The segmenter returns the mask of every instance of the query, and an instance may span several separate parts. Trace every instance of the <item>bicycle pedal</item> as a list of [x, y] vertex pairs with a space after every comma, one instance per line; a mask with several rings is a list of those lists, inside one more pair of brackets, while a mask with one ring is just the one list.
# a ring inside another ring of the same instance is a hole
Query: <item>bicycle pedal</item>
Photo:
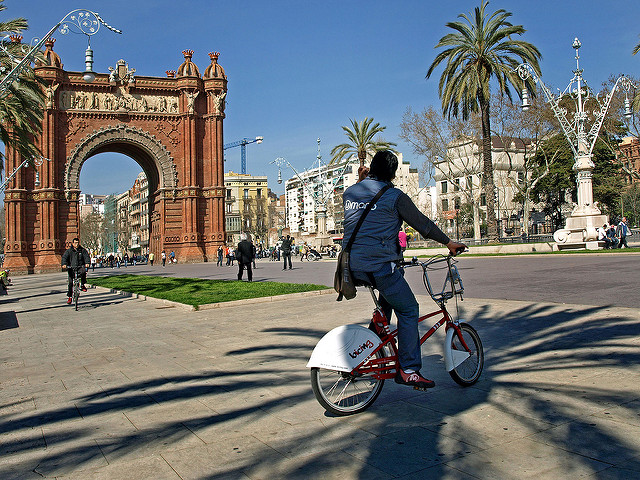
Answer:
[[414, 390], [423, 391], [427, 391], [428, 389], [424, 387], [422, 387], [414, 386], [413, 388]]

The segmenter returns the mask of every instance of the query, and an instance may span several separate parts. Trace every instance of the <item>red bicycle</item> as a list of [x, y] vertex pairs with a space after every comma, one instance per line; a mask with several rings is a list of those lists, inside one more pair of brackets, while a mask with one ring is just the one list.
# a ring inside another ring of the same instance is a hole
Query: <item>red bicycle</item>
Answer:
[[[311, 385], [317, 400], [326, 410], [336, 415], [348, 415], [362, 412], [374, 403], [381, 391], [385, 380], [394, 378], [398, 366], [397, 347], [397, 329], [392, 329], [380, 306], [372, 286], [367, 284], [375, 305], [371, 327], [367, 328], [360, 325], [347, 325], [335, 328], [325, 335], [315, 347], [307, 366], [311, 368]], [[445, 326], [444, 356], [445, 366], [453, 380], [461, 386], [470, 386], [477, 382], [482, 372], [484, 361], [482, 342], [476, 330], [469, 324], [453, 319], [446, 307], [446, 302], [452, 298], [461, 299], [464, 289], [452, 255], [437, 255], [422, 263], [415, 258], [410, 262], [403, 262], [403, 266], [422, 266], [424, 285], [439, 309], [420, 317], [419, 323], [435, 317], [439, 320], [420, 338], [420, 346], [429, 339], [441, 326]], [[445, 275], [442, 290], [435, 292], [429, 277], [439, 270]]]

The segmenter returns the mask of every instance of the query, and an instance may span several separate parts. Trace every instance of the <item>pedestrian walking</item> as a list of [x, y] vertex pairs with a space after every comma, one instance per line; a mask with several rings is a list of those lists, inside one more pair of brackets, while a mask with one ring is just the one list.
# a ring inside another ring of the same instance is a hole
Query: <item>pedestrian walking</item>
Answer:
[[398, 240], [401, 252], [402, 252], [403, 254], [407, 247], [407, 236], [403, 228], [398, 233]]
[[153, 266], [154, 259], [155, 257], [153, 252], [150, 252], [148, 256], [148, 261], [149, 259], [150, 266]]
[[631, 235], [631, 232], [628, 226], [626, 217], [622, 217], [621, 221], [618, 225], [616, 229], [616, 233], [619, 239], [618, 248], [629, 248], [628, 246], [626, 237]]
[[256, 266], [256, 259], [257, 253], [255, 245], [254, 246], [252, 242], [252, 259], [253, 267], [255, 270]]
[[248, 240], [247, 235], [243, 233], [240, 237], [241, 240], [237, 247], [238, 275], [238, 280], [241, 282], [242, 278], [245, 267], [247, 271], [248, 282], [252, 282], [252, 262], [255, 250], [253, 244]]
[[217, 250], [217, 266], [222, 266], [224, 254], [224, 250], [222, 245], [220, 245]]
[[164, 250], [161, 253], [161, 257], [162, 267], [165, 267], [166, 261], [166, 254]]
[[287, 262], [288, 260], [289, 269], [292, 269], [291, 256], [292, 242], [292, 238], [288, 234], [282, 242], [281, 249], [284, 262], [284, 266], [283, 270], [287, 270]]

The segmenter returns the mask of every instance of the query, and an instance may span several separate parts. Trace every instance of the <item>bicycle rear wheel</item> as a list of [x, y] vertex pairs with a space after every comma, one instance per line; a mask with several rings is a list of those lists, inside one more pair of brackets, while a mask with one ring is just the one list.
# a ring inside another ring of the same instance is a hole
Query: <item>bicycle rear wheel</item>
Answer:
[[[370, 375], [355, 375], [350, 373], [314, 367], [311, 370], [311, 382], [313, 391], [318, 402], [328, 411], [339, 416], [344, 416], [359, 413], [365, 410], [374, 403], [381, 391], [384, 384], [384, 379], [377, 379]], [[375, 358], [383, 358], [382, 352], [375, 353]]]
[[[471, 351], [470, 357], [454, 368], [449, 373], [453, 380], [461, 386], [469, 386], [475, 384], [481, 375], [484, 363], [484, 358], [483, 347], [479, 336], [476, 330], [470, 325], [466, 323], [460, 323], [459, 326], [464, 341]], [[466, 351], [458, 335], [454, 334], [451, 341], [451, 349], [455, 350]]]

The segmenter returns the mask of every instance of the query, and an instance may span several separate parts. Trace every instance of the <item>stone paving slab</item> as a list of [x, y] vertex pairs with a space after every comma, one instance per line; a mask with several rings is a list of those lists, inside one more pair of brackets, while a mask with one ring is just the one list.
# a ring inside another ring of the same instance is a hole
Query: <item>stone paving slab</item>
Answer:
[[[438, 387], [425, 393], [387, 382], [376, 404], [367, 411], [351, 417], [335, 417], [324, 412], [312, 394], [306, 362], [315, 343], [331, 328], [346, 323], [366, 323], [372, 308], [367, 294], [339, 304], [332, 295], [302, 296], [254, 305], [227, 305], [211, 310], [195, 312], [94, 289], [82, 295], [78, 313], [64, 304], [64, 275], [16, 277], [8, 295], [0, 298], [0, 452], [0, 479], [58, 478], [63, 479], [248, 479], [299, 478], [382, 479], [561, 478], [626, 479], [640, 477], [640, 315], [639, 309], [473, 299], [465, 299], [463, 315], [481, 333], [486, 355], [485, 371], [477, 385], [465, 389], [456, 385], [442, 366], [441, 336], [423, 349], [424, 374], [435, 380]], [[425, 310], [432, 305], [427, 297], [417, 297]]]

